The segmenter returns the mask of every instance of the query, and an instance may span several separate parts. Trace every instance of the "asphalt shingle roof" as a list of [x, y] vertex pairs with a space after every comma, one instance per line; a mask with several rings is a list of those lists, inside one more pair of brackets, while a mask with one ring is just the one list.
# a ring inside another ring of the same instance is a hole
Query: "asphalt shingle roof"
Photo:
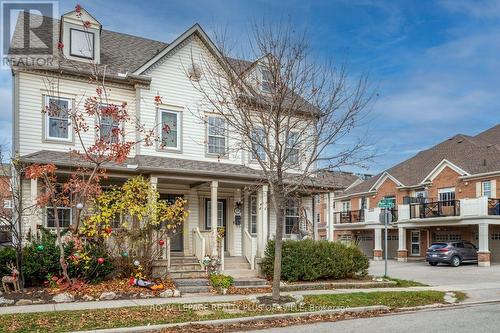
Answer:
[[346, 195], [367, 192], [386, 171], [388, 173], [406, 186], [410, 186], [417, 185], [425, 180], [424, 178], [444, 159], [456, 165], [470, 174], [477, 174], [489, 172], [500, 171], [500, 124], [474, 136], [458, 134], [426, 150], [421, 151], [414, 156], [355, 186], [346, 191]]

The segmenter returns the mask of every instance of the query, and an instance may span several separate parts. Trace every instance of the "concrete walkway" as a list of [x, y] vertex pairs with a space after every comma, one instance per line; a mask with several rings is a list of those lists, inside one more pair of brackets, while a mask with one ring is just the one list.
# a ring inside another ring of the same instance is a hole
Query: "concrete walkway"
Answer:
[[[179, 298], [151, 298], [145, 299], [123, 300], [97, 301], [50, 304], [42, 304], [18, 306], [10, 306], [0, 307], [0, 315], [8, 314], [43, 312], [99, 309], [142, 306], [154, 306], [168, 304], [208, 303], [219, 302], [229, 302], [247, 299], [251, 295], [224, 295], [202, 294], [187, 294]], [[339, 294], [359, 292], [394, 291], [412, 291], [425, 290], [454, 291], [458, 289], [441, 286], [439, 287], [421, 287], [399, 288], [380, 288], [358, 289], [310, 290], [287, 292], [282, 294], [308, 295], [323, 294]], [[267, 294], [258, 294], [259, 297]]]

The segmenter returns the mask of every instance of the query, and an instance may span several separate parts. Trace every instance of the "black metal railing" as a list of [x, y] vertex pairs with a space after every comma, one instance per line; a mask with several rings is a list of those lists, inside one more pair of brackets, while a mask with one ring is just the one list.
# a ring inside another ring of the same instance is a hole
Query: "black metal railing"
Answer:
[[434, 201], [426, 202], [422, 203], [410, 204], [410, 219], [419, 218], [431, 218], [435, 217], [458, 216], [460, 213], [460, 200], [445, 200], [443, 201]]
[[336, 223], [353, 223], [364, 222], [364, 210], [352, 210], [354, 211], [338, 212], [334, 213]]
[[500, 215], [500, 199], [496, 198], [489, 198], [488, 201], [488, 215]]
[[398, 220], [398, 212], [397, 208], [392, 208], [390, 209], [389, 209], [391, 213], [392, 217], [392, 222], [397, 222]]

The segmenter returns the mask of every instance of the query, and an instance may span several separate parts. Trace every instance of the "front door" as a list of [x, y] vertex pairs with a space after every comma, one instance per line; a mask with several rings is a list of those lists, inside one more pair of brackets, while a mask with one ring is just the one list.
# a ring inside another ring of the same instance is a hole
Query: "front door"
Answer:
[[418, 230], [412, 230], [411, 233], [411, 256], [420, 256], [420, 231]]
[[[170, 235], [170, 246], [171, 252], [183, 252], [183, 226], [181, 225], [174, 233]], [[169, 194], [162, 193], [161, 195], [160, 193], [160, 200], [164, 200], [170, 203], [174, 203], [177, 198], [183, 198], [183, 195]]]
[[[226, 219], [226, 199], [218, 199], [217, 210], [218, 208], [217, 216], [218, 220], [217, 223], [217, 227], [224, 227], [224, 247], [227, 251], [227, 234], [228, 236], [227, 230]], [[210, 231], [211, 227], [211, 201], [208, 197], [205, 201], [205, 229]]]

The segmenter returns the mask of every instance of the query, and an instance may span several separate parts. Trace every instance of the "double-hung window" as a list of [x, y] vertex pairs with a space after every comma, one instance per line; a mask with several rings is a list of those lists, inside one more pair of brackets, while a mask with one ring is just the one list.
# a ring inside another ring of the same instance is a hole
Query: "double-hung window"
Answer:
[[160, 110], [161, 124], [161, 146], [167, 149], [180, 150], [180, 113], [175, 111], [165, 110]]
[[93, 32], [86, 31], [73, 28], [70, 28], [70, 55], [73, 56], [88, 59], [94, 59], [94, 50], [95, 36]]
[[286, 162], [292, 165], [297, 165], [299, 162], [299, 149], [298, 145], [299, 135], [297, 132], [289, 132], [285, 144], [285, 156]]
[[482, 196], [487, 196], [485, 197], [491, 198], [492, 196], [492, 194], [491, 181], [483, 181], [481, 185], [482, 189]]
[[271, 73], [268, 69], [262, 68], [261, 73], [262, 71], [262, 76], [261, 87], [262, 91], [266, 93], [271, 93], [272, 91], [272, 83], [273, 81]]
[[[56, 210], [59, 220], [59, 226], [62, 228], [67, 228], [70, 226], [71, 222], [72, 215], [72, 211], [70, 207], [57, 207]], [[46, 219], [46, 226], [49, 228], [56, 228], [56, 222], [53, 207], [48, 206], [46, 209], [47, 216]]]
[[264, 145], [266, 141], [264, 129], [260, 128], [255, 128], [252, 132], [252, 143], [251, 141], [252, 147], [252, 160], [256, 160], [265, 161], [266, 159], [266, 154], [264, 149]]
[[[118, 143], [119, 141], [120, 125], [117, 119], [107, 112], [102, 112], [101, 115], [100, 134], [100, 138], [104, 139], [108, 143]], [[113, 108], [116, 106], [101, 105], [101, 110], [108, 107]]]
[[4, 208], [7, 209], [12, 209], [12, 201], [9, 199], [4, 199]]
[[47, 96], [46, 101], [45, 123], [46, 131], [45, 135], [47, 139], [57, 140], [64, 141], [71, 141], [71, 126], [69, 120], [69, 109], [71, 105], [71, 101], [70, 99]]
[[285, 234], [291, 234], [294, 230], [294, 226], [298, 227], [299, 219], [299, 201], [296, 199], [289, 199], [286, 201], [285, 214]]
[[208, 142], [208, 154], [216, 154], [220, 156], [226, 155], [227, 145], [226, 128], [226, 124], [225, 119], [215, 116], [208, 116], [207, 126]]
[[252, 235], [257, 233], [257, 215], [258, 209], [257, 196], [255, 195], [251, 195], [250, 198], [250, 226], [249, 231]]

